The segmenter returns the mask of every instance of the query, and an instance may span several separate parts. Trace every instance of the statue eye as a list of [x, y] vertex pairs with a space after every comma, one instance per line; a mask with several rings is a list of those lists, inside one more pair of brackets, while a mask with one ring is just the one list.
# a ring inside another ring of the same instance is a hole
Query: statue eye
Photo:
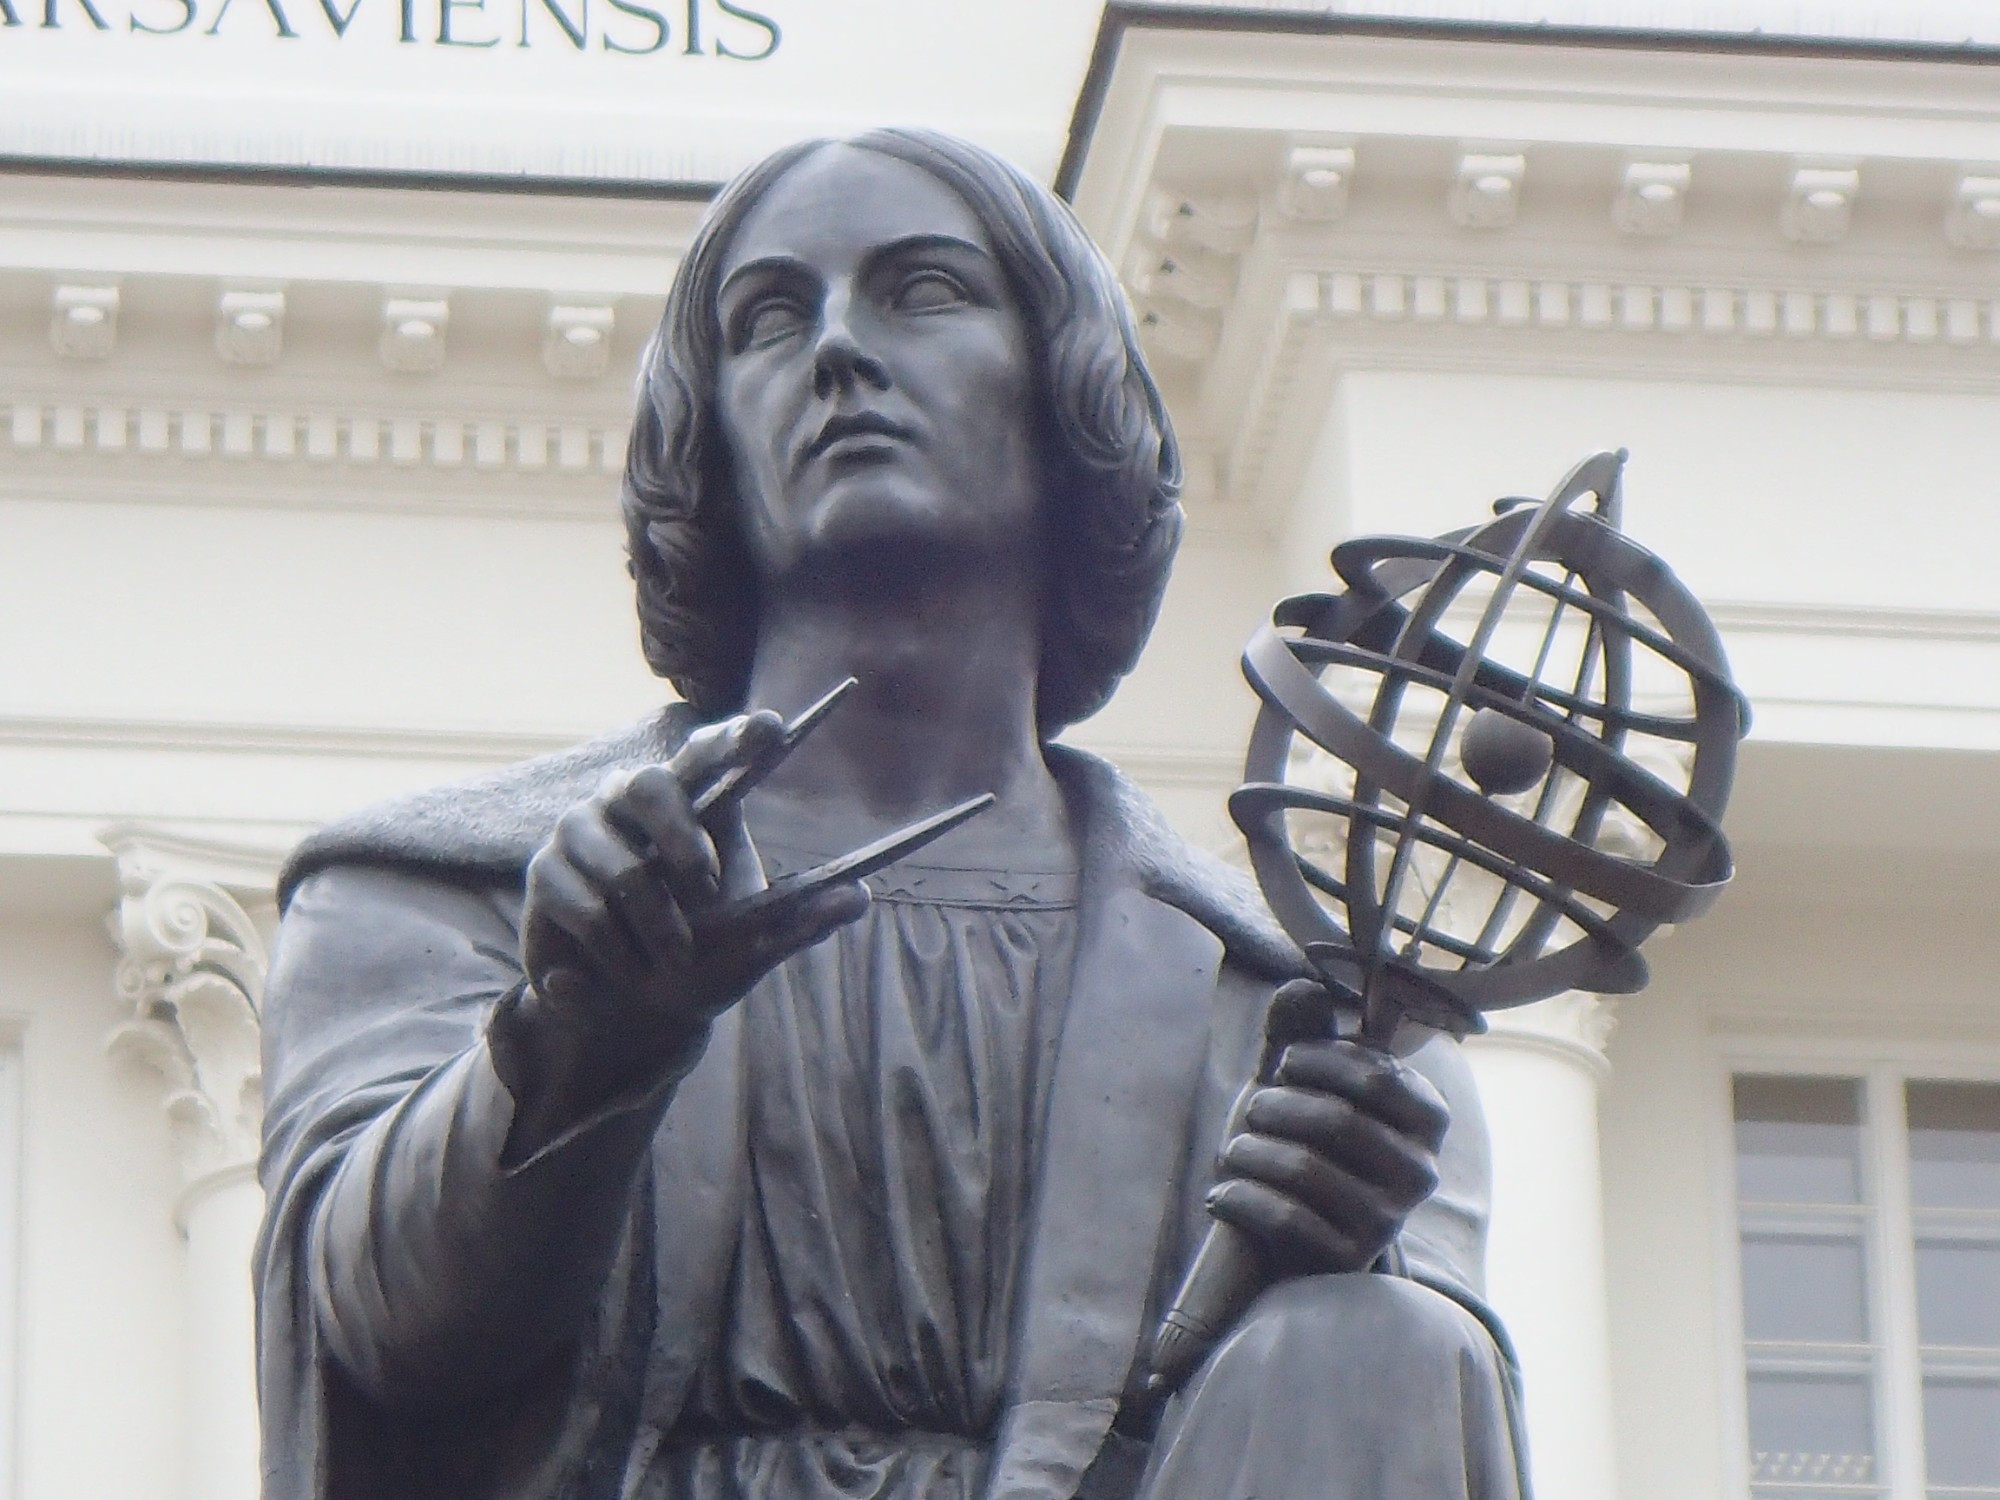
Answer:
[[805, 313], [794, 300], [788, 297], [772, 296], [759, 299], [741, 311], [735, 320], [733, 342], [739, 350], [764, 346], [786, 337], [801, 327], [805, 320]]
[[956, 278], [941, 270], [928, 268], [909, 275], [898, 284], [895, 295], [896, 307], [906, 311], [925, 312], [961, 305], [970, 300], [966, 287]]

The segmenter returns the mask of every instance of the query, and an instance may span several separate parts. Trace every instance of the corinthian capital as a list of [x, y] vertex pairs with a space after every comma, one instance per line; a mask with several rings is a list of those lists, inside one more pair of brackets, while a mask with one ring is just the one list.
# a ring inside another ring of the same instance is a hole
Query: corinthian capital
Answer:
[[1610, 1072], [1605, 1050], [1616, 1023], [1616, 1000], [1571, 989], [1539, 1002], [1509, 1010], [1487, 1012], [1488, 1031], [1483, 1037], [1473, 1039], [1476, 1045], [1518, 1046], [1551, 1053], [1585, 1066], [1601, 1077]]
[[272, 894], [278, 859], [263, 852], [122, 827], [103, 835], [117, 862], [121, 898], [108, 923], [119, 952], [115, 987], [128, 1012], [107, 1041], [111, 1050], [137, 1056], [159, 1071], [166, 1083], [164, 1106], [173, 1129], [186, 1199], [221, 1180], [237, 1178], [254, 1166], [261, 1127], [260, 1008], [268, 963], [266, 935], [275, 917]]

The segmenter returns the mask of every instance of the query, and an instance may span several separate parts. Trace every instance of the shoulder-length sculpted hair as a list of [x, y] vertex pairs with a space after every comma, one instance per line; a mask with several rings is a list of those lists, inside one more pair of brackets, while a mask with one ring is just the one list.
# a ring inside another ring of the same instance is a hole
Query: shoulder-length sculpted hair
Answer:
[[[1066, 206], [1014, 167], [975, 146], [934, 132], [875, 130], [845, 143], [915, 165], [962, 197], [986, 230], [1027, 325], [1041, 376], [1047, 546], [1037, 716], [1046, 737], [1098, 711], [1136, 660], [1156, 616], [1182, 526], [1179, 455], [1168, 417], [1139, 351], [1130, 310], [1110, 268]], [[813, 141], [785, 148], [742, 174], [719, 194], [698, 229], [668, 295], [663, 320], [643, 359], [637, 415], [628, 451], [621, 497], [647, 661], [705, 718], [737, 712], [746, 694], [757, 629], [757, 582], [747, 556], [728, 451], [714, 407], [722, 339], [716, 300], [723, 261], [735, 229], [778, 178], [829, 142]]]

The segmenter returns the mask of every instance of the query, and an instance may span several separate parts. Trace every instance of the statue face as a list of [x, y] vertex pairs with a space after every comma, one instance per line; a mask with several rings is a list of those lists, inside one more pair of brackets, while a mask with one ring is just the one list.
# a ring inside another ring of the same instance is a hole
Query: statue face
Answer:
[[794, 168], [744, 217], [723, 257], [717, 302], [724, 347], [718, 375], [718, 412], [733, 460], [750, 554], [766, 578], [803, 565], [840, 566], [844, 555], [900, 545], [918, 559], [941, 548], [1033, 556], [1041, 485], [1028, 331], [988, 237], [969, 207], [944, 185], [905, 162], [849, 147], [830, 145]]

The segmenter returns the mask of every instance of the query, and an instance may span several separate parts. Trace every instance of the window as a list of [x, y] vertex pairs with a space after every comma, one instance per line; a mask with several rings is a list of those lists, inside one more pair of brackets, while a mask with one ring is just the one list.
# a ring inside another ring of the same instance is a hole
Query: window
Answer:
[[1739, 1072], [1733, 1080], [1736, 1181], [1751, 1491], [1756, 1500], [2000, 1500], [2000, 1084], [1922, 1077], [1880, 1066], [1841, 1077]]

